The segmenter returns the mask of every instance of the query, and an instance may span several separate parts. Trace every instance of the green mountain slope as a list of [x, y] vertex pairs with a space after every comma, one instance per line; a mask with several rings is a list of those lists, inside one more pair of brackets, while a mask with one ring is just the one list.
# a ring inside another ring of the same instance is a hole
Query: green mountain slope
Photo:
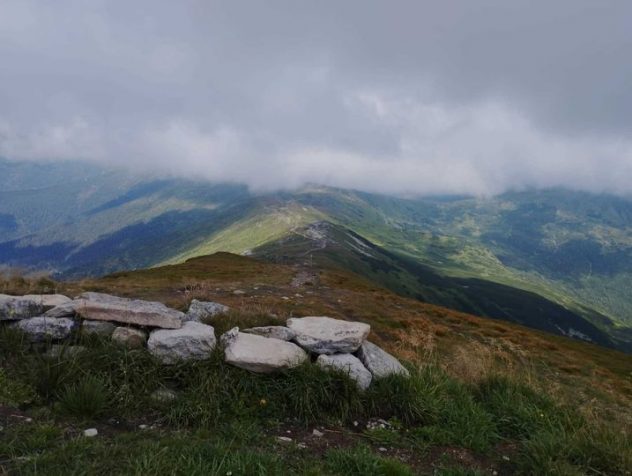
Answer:
[[[253, 255], [273, 262], [298, 264], [310, 269], [318, 269], [336, 267], [352, 271], [401, 295], [476, 315], [506, 320], [550, 332], [604, 345], [632, 351], [632, 346], [612, 339], [608, 334], [578, 314], [531, 292], [481, 279], [444, 276], [429, 267], [402, 255], [387, 251], [345, 228], [328, 222], [317, 222], [303, 228], [297, 229], [279, 241], [273, 242], [254, 250]], [[608, 320], [602, 317], [602, 323], [606, 324]]]
[[[190, 181], [137, 176], [74, 163], [41, 165], [0, 161], [0, 265], [49, 270], [61, 276], [83, 276], [180, 262], [191, 257], [221, 251], [246, 254], [278, 242], [313, 223], [327, 221], [346, 229], [406, 263], [406, 272], [391, 274], [383, 285], [434, 303], [430, 290], [420, 291], [416, 273], [437, 275], [447, 279], [434, 287], [461, 286], [457, 280], [473, 279], [526, 291], [586, 319], [619, 341], [632, 341], [632, 213], [632, 199], [560, 190], [516, 192], [490, 198], [453, 197], [406, 199], [317, 186], [305, 187], [298, 191], [254, 195], [240, 185], [216, 185]], [[465, 307], [463, 303], [455, 307], [484, 315], [483, 311]]]

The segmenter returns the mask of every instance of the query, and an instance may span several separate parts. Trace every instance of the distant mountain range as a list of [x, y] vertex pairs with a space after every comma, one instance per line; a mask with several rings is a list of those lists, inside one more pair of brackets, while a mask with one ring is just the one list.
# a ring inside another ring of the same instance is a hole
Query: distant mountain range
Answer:
[[213, 185], [201, 182], [143, 176], [73, 162], [41, 164], [0, 160], [0, 265], [49, 271], [61, 276], [76, 277], [173, 263], [222, 250], [305, 266], [336, 266], [351, 270], [401, 294], [475, 314], [504, 319], [552, 332], [628, 350], [632, 349], [632, 199], [608, 195], [596, 195], [559, 189], [508, 193], [492, 198], [450, 197], [405, 199], [311, 185], [296, 191], [255, 195], [242, 185]]

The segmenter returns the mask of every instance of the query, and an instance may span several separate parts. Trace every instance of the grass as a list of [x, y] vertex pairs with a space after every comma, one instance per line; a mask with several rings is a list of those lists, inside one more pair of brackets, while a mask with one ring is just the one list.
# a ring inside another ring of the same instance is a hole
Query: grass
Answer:
[[[329, 270], [320, 273], [320, 285], [297, 291], [288, 285], [296, 270], [224, 254], [190, 261], [180, 266], [126, 273], [84, 283], [64, 283], [69, 295], [87, 289], [162, 301], [184, 309], [190, 299], [216, 300], [234, 309], [211, 320], [218, 336], [233, 326], [246, 327], [282, 323], [287, 316], [322, 315], [359, 319], [372, 324], [371, 340], [408, 361], [411, 378], [393, 377], [375, 381], [367, 392], [361, 392], [343, 375], [324, 372], [311, 364], [273, 376], [257, 375], [224, 364], [220, 351], [206, 361], [163, 367], [144, 350], [128, 350], [97, 338], [72, 341], [88, 348], [82, 355], [43, 359], [16, 331], [0, 325], [0, 445], [0, 474], [85, 474], [354, 474], [478, 474], [493, 466], [502, 474], [623, 474], [631, 464], [629, 422], [630, 360], [625, 354], [539, 333], [504, 322], [485, 320], [402, 298], [346, 272]], [[178, 397], [172, 402], [155, 401], [151, 394], [158, 389], [173, 389]], [[373, 418], [387, 419], [393, 428], [367, 431], [364, 423]], [[82, 430], [94, 426], [100, 430], [97, 439], [82, 438]], [[294, 443], [284, 446], [274, 439], [290, 430]], [[319, 441], [310, 436], [314, 426], [326, 431]], [[33, 417], [32, 424], [2, 413]], [[151, 425], [152, 430], [138, 431], [139, 424]], [[570, 365], [580, 369], [572, 373], [562, 371]], [[234, 295], [233, 289], [245, 289], [246, 295]], [[308, 449], [300, 449], [295, 443], [306, 441]], [[465, 458], [441, 457], [456, 452]]]
[[61, 391], [58, 397], [60, 411], [65, 414], [89, 419], [93, 419], [102, 415], [106, 412], [110, 397], [108, 385], [97, 376], [87, 375], [77, 382], [67, 386]]
[[[490, 376], [475, 384], [457, 380], [435, 365], [411, 369], [411, 378], [395, 376], [379, 380], [366, 392], [362, 392], [343, 374], [328, 373], [310, 363], [278, 375], [257, 375], [226, 365], [218, 352], [208, 361], [162, 367], [146, 352], [125, 350], [108, 342], [96, 341], [80, 358], [44, 359], [15, 346], [15, 334], [0, 333], [0, 345], [5, 357], [0, 378], [11, 383], [0, 395], [18, 395], [2, 402], [30, 401], [47, 410], [52, 422], [38, 426], [27, 438], [19, 427], [0, 437], [0, 450], [16, 474], [35, 474], [38, 468], [46, 468], [47, 474], [83, 474], [80, 465], [65, 467], [65, 455], [78, 454], [95, 473], [110, 467], [112, 474], [241, 474], [286, 474], [288, 463], [298, 471], [310, 470], [289, 450], [265, 450], [266, 429], [288, 424], [308, 430], [314, 425], [348, 428], [354, 422], [378, 417], [390, 419], [394, 429], [381, 432], [368, 432], [358, 438], [423, 454], [433, 447], [457, 447], [479, 455], [490, 455], [498, 445], [510, 440], [518, 449], [516, 468], [526, 473], [542, 467], [545, 474], [624, 474], [632, 462], [631, 437], [587, 419], [573, 408], [557, 403], [550, 397], [506, 376]], [[323, 458], [312, 455], [311, 469], [318, 468], [317, 474], [414, 475], [407, 464], [375, 453], [368, 445], [358, 445], [326, 452]], [[64, 436], [58, 422], [75, 421], [84, 425], [98, 425], [109, 418], [157, 421], [165, 431], [147, 438], [120, 434], [108, 444]], [[169, 403], [152, 401], [151, 393], [160, 387], [176, 390], [178, 399]], [[178, 434], [188, 434], [216, 434], [218, 441], [189, 444]], [[446, 466], [439, 474], [477, 474]], [[125, 452], [127, 456], [118, 462], [109, 461]]]

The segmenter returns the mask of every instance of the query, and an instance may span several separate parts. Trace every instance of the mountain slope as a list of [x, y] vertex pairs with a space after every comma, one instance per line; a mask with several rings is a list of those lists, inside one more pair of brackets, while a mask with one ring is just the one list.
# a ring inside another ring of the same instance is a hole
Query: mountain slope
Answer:
[[335, 267], [354, 272], [399, 294], [471, 314], [515, 322], [526, 326], [591, 342], [632, 351], [632, 347], [612, 340], [609, 335], [581, 316], [536, 294], [489, 281], [473, 278], [460, 278], [441, 275], [429, 267], [404, 256], [384, 250], [349, 230], [327, 222], [318, 222], [296, 230], [286, 237], [254, 250], [253, 255], [273, 262], [300, 264], [309, 269]]
[[[400, 293], [490, 316], [490, 307], [465, 303], [461, 297], [450, 304], [447, 295], [464, 287], [462, 280], [482, 280], [487, 290], [496, 282], [496, 299], [505, 294], [510, 301], [527, 295], [521, 292], [511, 297], [507, 287], [535, 294], [588, 321], [617, 340], [632, 342], [632, 293], [628, 293], [632, 278], [632, 200], [624, 198], [559, 190], [512, 192], [493, 198], [448, 197], [425, 199], [405, 199], [310, 185], [298, 191], [254, 195], [240, 185], [215, 185], [191, 181], [138, 176], [74, 163], [41, 165], [0, 161], [0, 265], [52, 271], [58, 276], [75, 277], [179, 262], [195, 256], [224, 250], [244, 254], [279, 242], [312, 223], [329, 221], [380, 247], [382, 262], [397, 261], [398, 272], [373, 277]], [[419, 284], [419, 276], [432, 277], [433, 288]], [[538, 321], [540, 316], [519, 318], [514, 312], [513, 319], [521, 322]], [[357, 261], [338, 260], [336, 266], [357, 266]], [[562, 326], [563, 332], [582, 331], [576, 326]], [[435, 295], [443, 287], [440, 302]], [[493, 315], [503, 316], [498, 308]]]

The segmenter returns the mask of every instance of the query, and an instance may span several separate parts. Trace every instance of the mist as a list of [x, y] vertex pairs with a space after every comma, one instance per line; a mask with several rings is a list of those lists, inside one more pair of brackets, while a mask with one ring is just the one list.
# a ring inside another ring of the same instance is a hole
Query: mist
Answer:
[[496, 194], [511, 189], [559, 186], [587, 191], [626, 194], [632, 193], [632, 62], [628, 59], [632, 46], [632, 3], [625, 1], [562, 0], [537, 3], [530, 1], [484, 1], [304, 2], [300, 1], [230, 2], [197, 1], [161, 2], [4, 0], [0, 6], [0, 155], [11, 160], [81, 160], [178, 177], [244, 183], [256, 191], [285, 189], [313, 183], [393, 194]]

